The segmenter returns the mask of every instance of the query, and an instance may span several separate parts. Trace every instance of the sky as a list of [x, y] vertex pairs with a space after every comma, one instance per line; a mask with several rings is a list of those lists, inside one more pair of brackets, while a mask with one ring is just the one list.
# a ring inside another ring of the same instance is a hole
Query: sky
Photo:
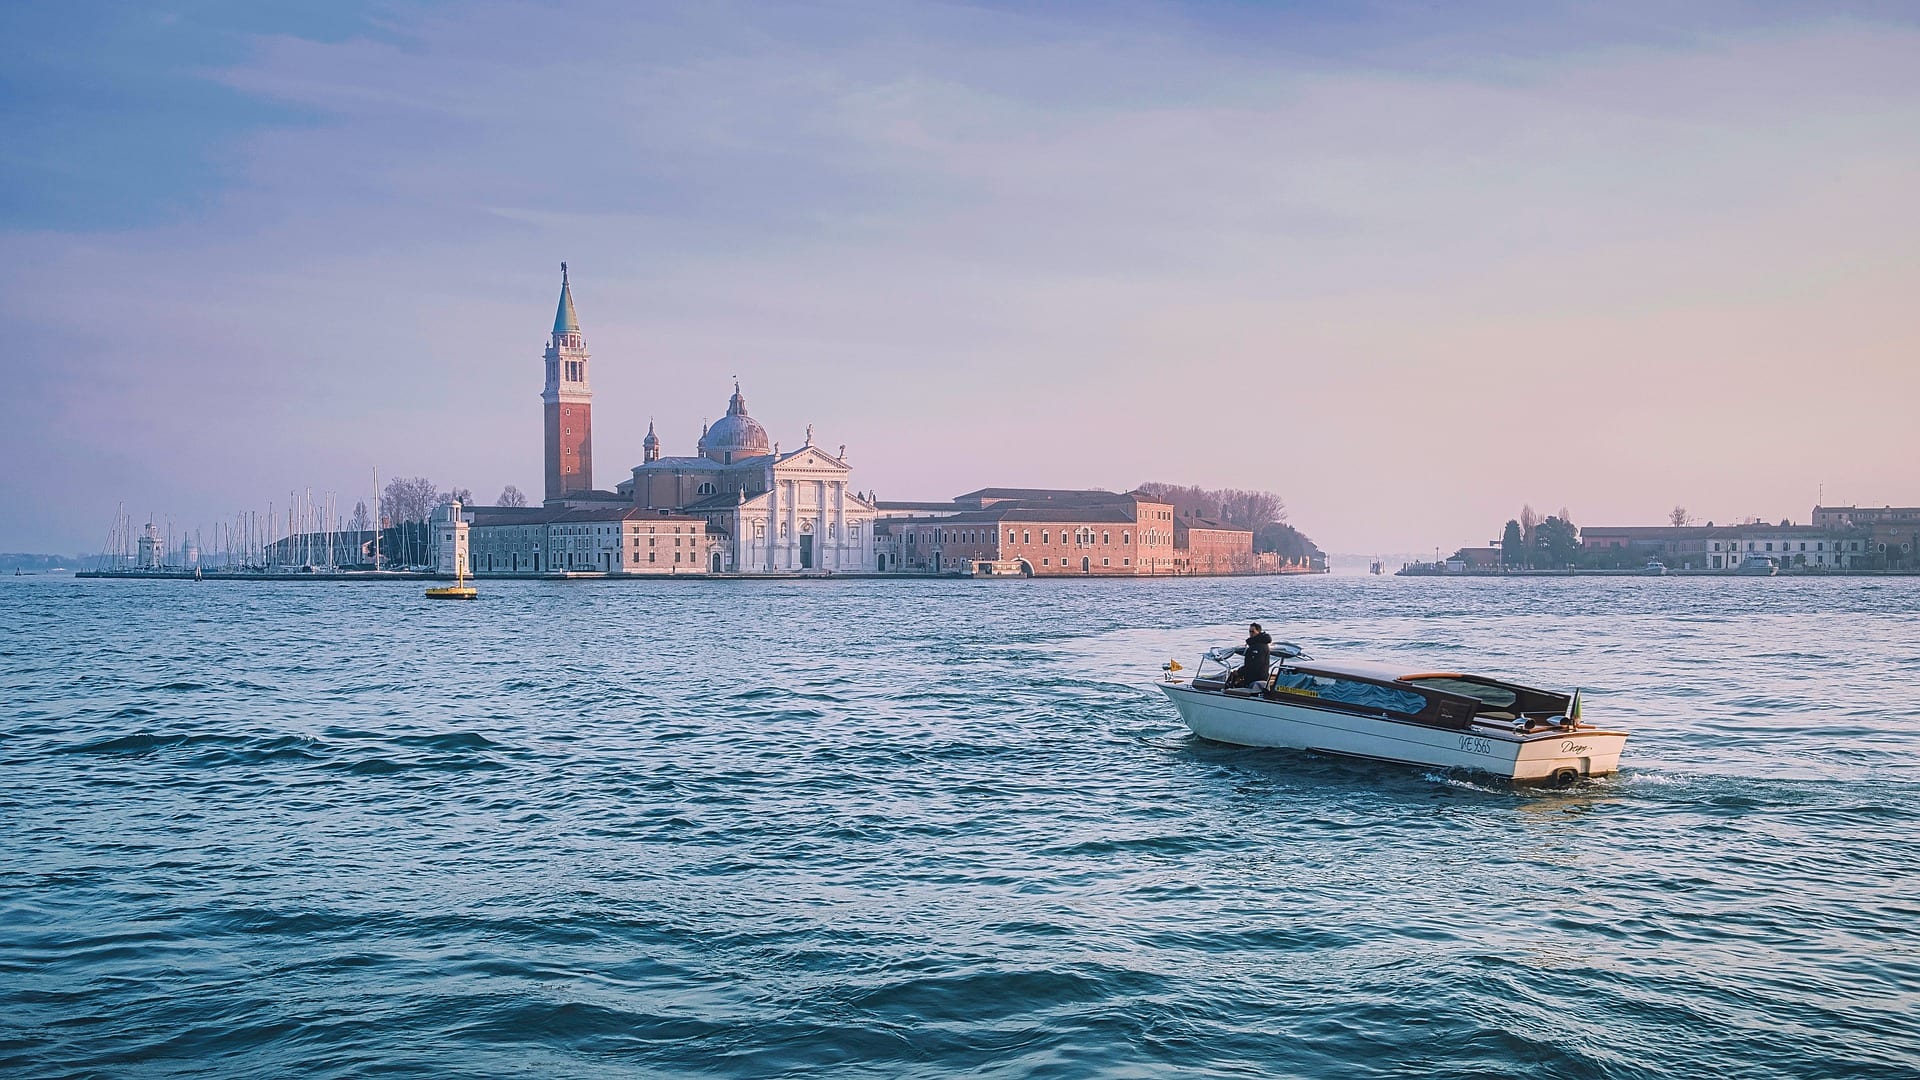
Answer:
[[334, 492], [345, 513], [379, 475], [421, 475], [489, 501], [508, 483], [538, 497], [542, 482], [541, 357], [565, 259], [593, 358], [595, 483], [623, 480], [652, 420], [670, 453], [691, 453], [703, 421], [723, 415], [734, 377], [775, 441], [847, 446], [855, 485], [885, 500], [941, 499], [982, 486], [1128, 487], [1151, 480], [1278, 491], [1293, 523], [1331, 552], [1420, 551], [1488, 542], [1524, 503], [1592, 525], [1660, 524], [1677, 504], [1701, 520], [1806, 519], [1814, 502], [1920, 505], [1920, 16], [1911, 5], [1867, 3], [914, 3], [250, 3], [0, 4], [0, 385], [0, 551], [99, 551], [118, 511], [203, 529], [303, 491]]

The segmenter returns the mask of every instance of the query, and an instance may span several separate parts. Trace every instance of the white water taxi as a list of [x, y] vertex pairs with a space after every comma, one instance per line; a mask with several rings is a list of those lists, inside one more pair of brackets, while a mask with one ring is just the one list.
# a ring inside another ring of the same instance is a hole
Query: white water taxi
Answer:
[[1579, 690], [1567, 695], [1461, 672], [1411, 672], [1364, 663], [1315, 661], [1296, 645], [1277, 641], [1266, 678], [1246, 687], [1238, 666], [1239, 649], [1209, 650], [1191, 681], [1179, 677], [1180, 664], [1169, 663], [1160, 686], [1193, 733], [1208, 740], [1251, 747], [1282, 747], [1398, 763], [1474, 770], [1517, 781], [1565, 783], [1616, 773], [1628, 734], [1582, 723]]

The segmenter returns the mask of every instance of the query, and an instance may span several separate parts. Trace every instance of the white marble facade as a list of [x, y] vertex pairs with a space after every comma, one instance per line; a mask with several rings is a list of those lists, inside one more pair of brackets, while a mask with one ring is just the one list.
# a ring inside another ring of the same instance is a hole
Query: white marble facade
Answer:
[[737, 384], [726, 415], [701, 435], [697, 457], [660, 457], [657, 440], [648, 443], [648, 457], [619, 488], [635, 505], [703, 517], [722, 537], [724, 573], [847, 573], [877, 570], [873, 532], [877, 509], [852, 491], [844, 446], [835, 454], [813, 444], [811, 428], [801, 449], [784, 453], [770, 444], [764, 428], [749, 415]]
[[873, 539], [874, 507], [849, 490], [850, 469], [845, 462], [809, 445], [796, 452], [767, 461], [764, 491], [736, 504], [729, 522], [720, 522], [733, 539], [733, 566], [741, 572], [824, 571], [848, 572], [875, 569]]

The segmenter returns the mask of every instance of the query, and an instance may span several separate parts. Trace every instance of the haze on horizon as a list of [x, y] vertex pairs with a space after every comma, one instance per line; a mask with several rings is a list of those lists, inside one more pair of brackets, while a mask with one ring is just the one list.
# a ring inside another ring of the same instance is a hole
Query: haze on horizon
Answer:
[[369, 490], [369, 468], [495, 493], [541, 490], [540, 354], [565, 259], [595, 361], [595, 483], [610, 488], [636, 462], [651, 418], [671, 453], [687, 453], [738, 377], [774, 439], [848, 444], [855, 482], [887, 499], [935, 499], [987, 484], [1123, 488], [1149, 479], [1279, 491], [1294, 523], [1329, 551], [1408, 551], [1486, 542], [1526, 502], [1585, 524], [1656, 524], [1679, 503], [1704, 520], [1805, 518], [1812, 502], [1920, 503], [1920, 213], [1920, 16], [1897, 4], [1368, 5], [885, 3], [340, 3], [317, 15], [233, 3], [12, 5], [2, 9], [0, 130], [0, 551], [97, 551], [117, 506], [203, 528], [301, 489], [336, 490], [344, 513]]

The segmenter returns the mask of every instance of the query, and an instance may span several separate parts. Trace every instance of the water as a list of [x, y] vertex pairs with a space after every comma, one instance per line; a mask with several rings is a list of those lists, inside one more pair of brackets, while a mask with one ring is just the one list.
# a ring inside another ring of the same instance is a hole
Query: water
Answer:
[[[475, 605], [427, 603], [415, 584], [115, 582], [0, 578], [0, 1073], [15, 1075], [1139, 1076], [1906, 1077], [1920, 1075], [1919, 579], [1235, 580], [1169, 582], [485, 583]], [[1198, 743], [1149, 684], [1161, 663], [1237, 637], [1252, 617], [1318, 651], [1489, 670], [1587, 690], [1588, 718], [1633, 729], [1622, 775], [1567, 791], [1516, 791], [1467, 776]]]

